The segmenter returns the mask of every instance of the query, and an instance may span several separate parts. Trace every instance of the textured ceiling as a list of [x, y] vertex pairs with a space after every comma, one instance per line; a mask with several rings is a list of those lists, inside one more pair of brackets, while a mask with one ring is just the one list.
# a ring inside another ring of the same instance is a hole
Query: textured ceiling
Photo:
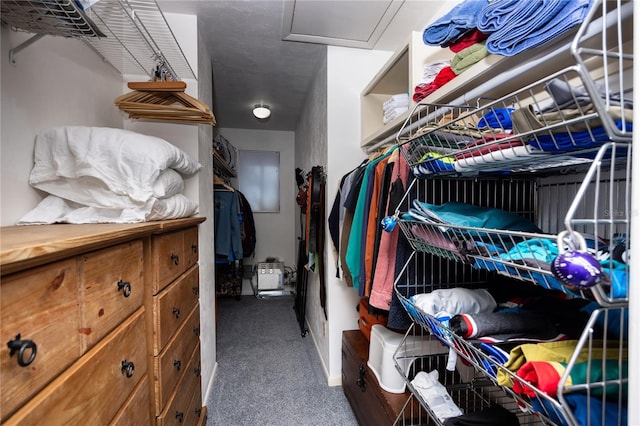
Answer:
[[[213, 109], [219, 127], [294, 131], [307, 90], [325, 54], [326, 44], [282, 40], [289, 34], [312, 36], [320, 43], [349, 46], [350, 40], [368, 43], [377, 49], [394, 51], [407, 38], [411, 30], [420, 30], [444, 1], [422, 0], [185, 0], [158, 0], [159, 7], [165, 12], [197, 15], [199, 29], [212, 59], [214, 95]], [[272, 106], [272, 117], [260, 122], [251, 115], [252, 106], [261, 102]]]

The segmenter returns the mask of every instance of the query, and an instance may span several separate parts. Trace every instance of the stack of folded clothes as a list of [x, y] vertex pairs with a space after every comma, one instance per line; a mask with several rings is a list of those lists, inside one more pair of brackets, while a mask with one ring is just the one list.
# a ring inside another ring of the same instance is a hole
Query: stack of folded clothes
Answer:
[[383, 123], [386, 124], [402, 114], [408, 110], [409, 106], [409, 96], [406, 92], [401, 94], [397, 94], [392, 96], [384, 102], [383, 107]]
[[512, 56], [523, 51], [540, 46], [562, 35], [583, 22], [594, 0], [465, 0], [428, 26], [423, 33], [424, 44], [451, 48], [456, 53], [486, 40], [486, 52], [494, 54]]

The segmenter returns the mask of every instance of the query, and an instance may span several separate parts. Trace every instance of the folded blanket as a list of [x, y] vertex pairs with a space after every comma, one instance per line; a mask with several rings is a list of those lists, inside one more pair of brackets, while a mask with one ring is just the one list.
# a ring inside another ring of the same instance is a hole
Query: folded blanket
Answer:
[[435, 317], [451, 317], [457, 314], [466, 313], [492, 312], [497, 306], [496, 302], [489, 292], [485, 289], [451, 288], [453, 289], [440, 289], [427, 293], [418, 294], [411, 297], [411, 301], [420, 309], [424, 312]]
[[158, 220], [165, 220], [192, 216], [198, 212], [198, 205], [181, 194], [176, 194], [170, 197], [162, 199], [151, 198], [143, 207], [132, 206], [125, 208], [104, 208], [81, 205], [49, 194], [34, 208], [17, 221], [17, 225], [32, 225], [62, 223], [80, 224], [87, 223], [134, 223]]
[[461, 261], [466, 261], [464, 254], [461, 253], [458, 248], [453, 242], [446, 238], [444, 234], [431, 227], [417, 225], [413, 225], [411, 228], [414, 235], [427, 244], [432, 247], [439, 248], [445, 250], [449, 253], [453, 253], [459, 257]]
[[[611, 382], [628, 378], [628, 365], [626, 361], [620, 364], [619, 360], [612, 360], [592, 359], [588, 362], [582, 362], [574, 365], [570, 372], [566, 386], [600, 382], [609, 382], [604, 387], [604, 391], [608, 399], [617, 400], [622, 397], [626, 400], [629, 385], [625, 382], [622, 386]], [[551, 396], [557, 395], [560, 380], [566, 371], [567, 364], [562, 362], [544, 361], [527, 361], [517, 372], [517, 376], [530, 383], [541, 391]], [[534, 390], [514, 380], [513, 388], [514, 392], [532, 397], [536, 396]], [[591, 396], [602, 396], [603, 387], [595, 386], [590, 391]]]
[[385, 111], [401, 107], [405, 107], [405, 108], [409, 106], [409, 96], [407, 92], [402, 94], [394, 95], [383, 103], [383, 110]]
[[438, 61], [427, 63], [424, 66], [423, 74], [419, 84], [428, 84], [433, 82], [438, 73], [444, 68], [451, 65], [451, 60], [441, 60]]
[[[574, 87], [564, 80], [556, 77], [545, 84], [545, 90], [552, 96], [554, 103], [551, 108], [556, 109], [569, 109], [590, 104], [592, 101], [592, 97], [583, 86]], [[608, 93], [603, 88], [596, 85], [600, 99], [607, 100], [607, 105], [614, 106], [622, 106], [629, 109], [633, 109], [633, 99], [624, 98], [618, 93]], [[547, 112], [543, 110], [540, 112]]]
[[477, 29], [483, 33], [490, 34], [503, 27], [508, 20], [510, 16], [522, 0], [496, 0], [488, 3], [481, 11], [477, 20]]
[[453, 58], [451, 62], [451, 68], [454, 74], [459, 75], [484, 58], [488, 56], [488, 52], [484, 41], [470, 46], [457, 53]]
[[[576, 350], [578, 341], [576, 340], [564, 340], [564, 341], [541, 343], [528, 343], [517, 346], [510, 351], [509, 360], [503, 365], [509, 370], [515, 373], [528, 361], [553, 361], [557, 362], [568, 363], [570, 359]], [[604, 350], [600, 341], [594, 341], [593, 347], [587, 349], [583, 349], [578, 355], [576, 362], [585, 362], [591, 359], [603, 359]], [[606, 359], [616, 360], [620, 358], [627, 359], [627, 351], [625, 348], [622, 353], [615, 348], [607, 348], [606, 353]], [[513, 383], [511, 378], [508, 373], [499, 370], [497, 375], [498, 385], [513, 387]]]
[[[591, 397], [581, 394], [569, 394], [564, 396], [567, 403], [568, 408], [572, 413], [577, 423], [572, 422], [572, 424], [595, 426], [628, 425], [628, 413], [626, 405], [621, 405], [617, 402], [605, 401], [598, 397]], [[558, 416], [556, 408], [548, 400], [541, 398], [535, 398], [530, 401], [534, 410], [538, 412], [546, 413], [547, 415], [554, 424], [565, 426], [569, 425], [565, 419]]]
[[[579, 132], [603, 126], [603, 121], [594, 115], [598, 112], [592, 102], [575, 108], [562, 109], [558, 110], [548, 110], [543, 113], [536, 113], [532, 105], [514, 110], [511, 115], [511, 119], [514, 132], [520, 134], [537, 131], [552, 126], [558, 126], [551, 130], [557, 132]], [[612, 120], [631, 123], [633, 120], [633, 110], [629, 109], [625, 109], [615, 106], [608, 107], [608, 114]], [[527, 139], [536, 137], [533, 135], [526, 135]], [[563, 125], [561, 124], [572, 121], [571, 125]]]
[[408, 106], [404, 106], [402, 107], [396, 107], [389, 109], [385, 109], [383, 113], [383, 115], [385, 123], [392, 120], [401, 115], [408, 110]]
[[433, 23], [426, 27], [423, 33], [423, 40], [425, 44], [436, 46], [446, 46], [454, 42], [467, 32], [476, 28], [476, 21], [482, 10], [488, 4], [488, 0], [466, 0], [457, 5], [443, 16], [435, 20]]
[[[530, 145], [538, 149], [549, 152], [566, 152], [597, 147], [610, 140], [610, 136], [604, 127], [591, 128], [593, 129], [578, 132], [566, 133], [554, 133], [539, 135], [528, 141]], [[615, 123], [617, 128], [628, 133], [632, 133], [633, 127], [631, 122], [625, 122], [616, 119]]]
[[416, 102], [419, 102], [451, 80], [457, 76], [452, 70], [450, 66], [444, 66], [438, 73], [432, 82], [427, 84], [418, 84], [414, 90], [413, 100]]
[[426, 216], [439, 219], [443, 223], [455, 225], [481, 228], [498, 229], [541, 233], [542, 231], [534, 224], [524, 217], [504, 210], [486, 207], [475, 206], [471, 204], [455, 202], [449, 202], [441, 205], [437, 205], [421, 202], [415, 199], [414, 207], [419, 208]]
[[489, 111], [482, 116], [477, 125], [478, 128], [484, 128], [486, 127], [496, 129], [504, 130], [508, 130], [512, 129], [512, 123], [511, 116], [515, 109], [516, 108], [495, 108], [491, 107]]
[[[477, 27], [482, 31], [491, 32], [487, 40], [487, 49], [489, 53], [511, 56], [521, 52], [541, 45], [563, 34], [583, 21], [586, 16], [593, 0], [521, 0], [515, 4], [512, 0], [508, 0], [504, 7], [504, 13], [500, 24], [496, 25], [497, 20], [490, 20], [494, 26], [490, 30], [483, 23]], [[502, 2], [498, 1], [497, 9]], [[481, 13], [485, 13], [484, 9]]]
[[479, 348], [482, 352], [488, 359], [483, 359], [482, 363], [486, 371], [490, 373], [494, 377], [496, 377], [498, 369], [499, 371], [498, 365], [504, 365], [508, 361], [509, 357], [509, 353], [497, 345], [484, 342], [479, 342]]
[[[498, 151], [504, 151], [516, 147], [522, 146], [525, 144], [521, 140], [513, 139], [501, 142], [496, 136], [499, 135], [493, 135], [493, 138], [479, 140], [467, 145], [463, 150], [455, 155], [455, 159], [457, 160], [479, 156], [481, 156]], [[507, 157], [501, 157], [501, 153], [495, 156], [496, 159], [509, 158]], [[506, 137], [510, 135], [502, 135], [502, 137]]]
[[488, 34], [483, 33], [477, 29], [473, 29], [462, 36], [457, 40], [448, 46], [451, 51], [455, 53], [460, 52], [473, 45], [484, 41], [488, 36]]
[[553, 329], [552, 333], [557, 337], [558, 333], [548, 319], [542, 315], [530, 312], [522, 311], [511, 311], [503, 312], [493, 312], [474, 314], [459, 314], [451, 318], [450, 323], [450, 329], [455, 333], [466, 339], [471, 339], [480, 338], [493, 335], [506, 335], [506, 334], [534, 339], [541, 335], [546, 335], [550, 329]]

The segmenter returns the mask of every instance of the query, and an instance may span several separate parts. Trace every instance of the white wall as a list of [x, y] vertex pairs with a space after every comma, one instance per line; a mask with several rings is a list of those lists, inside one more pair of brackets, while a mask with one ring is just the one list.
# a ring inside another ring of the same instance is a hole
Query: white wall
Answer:
[[[369, 51], [349, 48], [329, 47], [327, 64], [328, 72], [328, 118], [327, 209], [330, 209], [336, 194], [342, 176], [360, 164], [366, 156], [360, 146], [361, 137], [360, 116], [360, 93], [393, 53], [385, 51]], [[330, 326], [329, 330], [330, 368], [329, 375], [330, 383], [340, 384], [341, 380], [341, 346], [342, 330], [358, 329], [356, 306], [359, 299], [358, 294], [342, 280], [335, 278], [335, 268], [332, 267], [327, 275], [328, 279], [328, 292], [330, 303]], [[333, 253], [327, 249], [328, 265], [335, 265]]]
[[14, 225], [17, 220], [34, 207], [42, 198], [41, 194], [27, 184], [33, 161], [34, 139], [38, 132], [55, 126], [76, 125], [122, 127], [122, 114], [113, 104], [113, 99], [122, 92], [122, 79], [118, 72], [104, 61], [81, 41], [57, 37], [44, 37], [18, 53], [15, 66], [9, 63], [9, 49], [17, 46], [29, 38], [30, 34], [11, 31], [2, 24], [1, 83], [1, 133], [0, 226]]
[[[274, 257], [284, 262], [286, 266], [295, 267], [295, 251], [296, 247], [295, 226], [297, 221], [295, 197], [296, 193], [294, 166], [294, 133], [286, 131], [272, 131], [226, 128], [220, 128], [215, 130], [239, 150], [276, 151], [280, 152], [280, 213], [266, 213], [257, 212], [253, 213], [256, 230], [256, 245], [254, 257], [245, 259], [244, 264], [255, 264], [263, 261], [268, 257]], [[248, 280], [244, 280], [243, 287], [243, 294], [253, 294]], [[234, 182], [237, 189], [240, 176]]]
[[[327, 175], [325, 211], [330, 212], [340, 179], [363, 160], [365, 156], [360, 146], [360, 93], [390, 56], [392, 52], [333, 47], [327, 47], [326, 64], [321, 65], [309, 91], [296, 133], [296, 166], [308, 170], [315, 165], [324, 165]], [[335, 259], [331, 241], [328, 237], [325, 252], [327, 303], [327, 320], [320, 305], [319, 294], [319, 280], [317, 274], [309, 274], [307, 294], [306, 317], [310, 334], [316, 345], [330, 385], [341, 385], [341, 339], [343, 330], [357, 328], [357, 317], [356, 306], [359, 299], [356, 292], [335, 276]], [[327, 227], [325, 235], [330, 236]]]

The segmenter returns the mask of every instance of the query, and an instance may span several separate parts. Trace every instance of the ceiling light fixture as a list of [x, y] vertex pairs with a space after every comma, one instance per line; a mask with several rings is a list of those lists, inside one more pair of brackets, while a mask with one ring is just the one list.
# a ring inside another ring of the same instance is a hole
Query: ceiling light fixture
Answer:
[[261, 103], [262, 104], [257, 104], [254, 106], [253, 113], [254, 116], [259, 119], [266, 119], [270, 117], [271, 113], [270, 107], [269, 105], [265, 105]]

